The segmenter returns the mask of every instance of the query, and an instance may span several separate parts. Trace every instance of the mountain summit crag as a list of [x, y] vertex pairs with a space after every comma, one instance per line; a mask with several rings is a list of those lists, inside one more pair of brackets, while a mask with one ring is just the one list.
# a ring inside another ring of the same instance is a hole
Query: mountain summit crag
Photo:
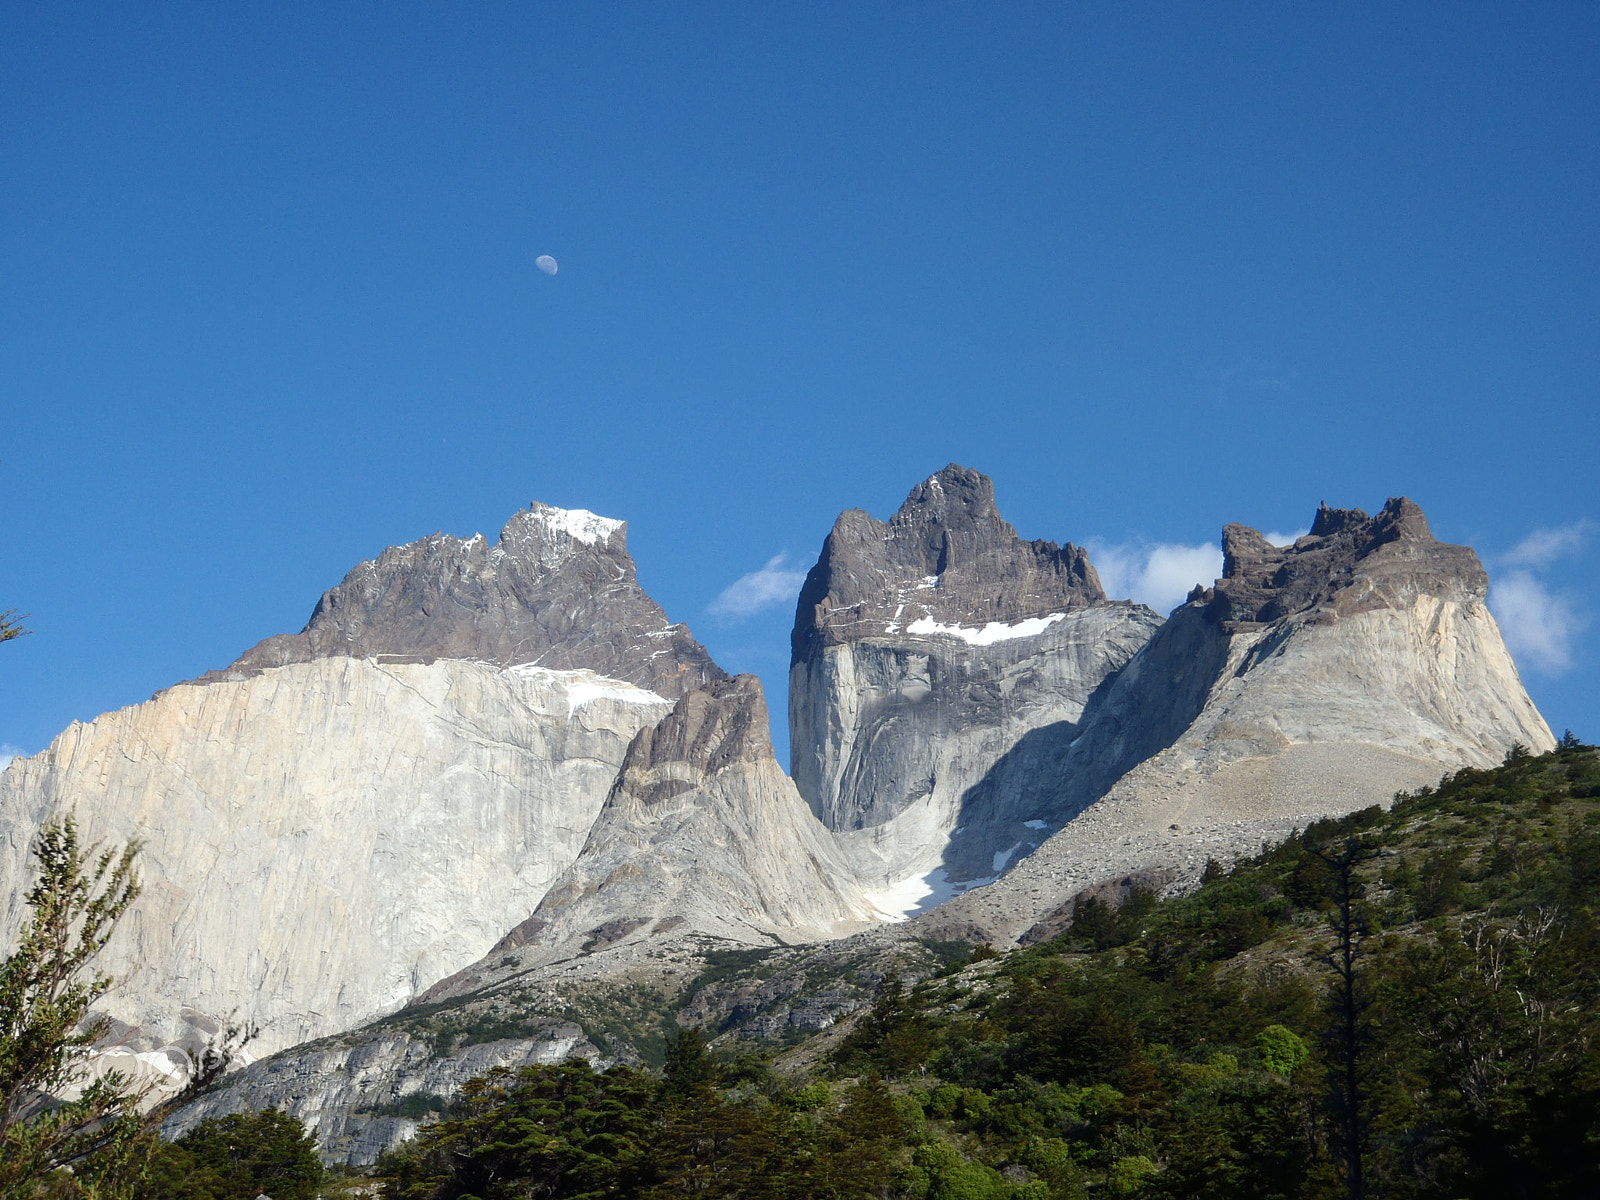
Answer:
[[1223, 530], [1224, 570], [1209, 605], [1212, 617], [1236, 623], [1264, 624], [1316, 610], [1328, 617], [1403, 606], [1422, 594], [1462, 601], [1484, 598], [1489, 580], [1471, 548], [1436, 541], [1419, 506], [1405, 498], [1394, 498], [1373, 518], [1360, 509], [1319, 508], [1309, 533], [1287, 547], [1272, 546], [1257, 530], [1235, 523]]
[[222, 671], [205, 676], [200, 682], [240, 678], [271, 667], [336, 655], [422, 663], [445, 659], [471, 659], [503, 666], [534, 664], [554, 670], [589, 669], [672, 698], [726, 675], [682, 624], [670, 624], [659, 606], [639, 586], [634, 562], [626, 549], [626, 522], [536, 503], [510, 518], [493, 546], [481, 534], [466, 539], [440, 534], [388, 550], [350, 570], [340, 585], [324, 593], [301, 633], [267, 638]]
[[981, 928], [998, 941], [1016, 938], [1045, 897], [1147, 870], [1172, 879], [1192, 877], [1209, 853], [1228, 858], [1238, 845], [1277, 839], [1310, 820], [1388, 801], [1396, 791], [1433, 783], [1444, 769], [1492, 766], [1517, 742], [1541, 752], [1555, 745], [1550, 731], [1527, 695], [1486, 604], [1488, 577], [1471, 548], [1438, 542], [1417, 504], [1398, 497], [1376, 514], [1321, 506], [1309, 533], [1288, 547], [1274, 547], [1256, 530], [1234, 523], [1223, 530], [1224, 574], [1211, 588], [1198, 587], [1085, 709], [1079, 734], [1058, 765], [1061, 806], [1081, 815], [991, 890], [963, 897], [938, 919]]
[[1106, 596], [1083, 548], [1046, 541], [1023, 541], [997, 511], [991, 479], [977, 472], [952, 463], [919, 484], [886, 524], [857, 508], [841, 513], [802, 589], [791, 641], [792, 665], [811, 659], [828, 647], [900, 630], [914, 622], [979, 627], [1048, 616], [1103, 601]]

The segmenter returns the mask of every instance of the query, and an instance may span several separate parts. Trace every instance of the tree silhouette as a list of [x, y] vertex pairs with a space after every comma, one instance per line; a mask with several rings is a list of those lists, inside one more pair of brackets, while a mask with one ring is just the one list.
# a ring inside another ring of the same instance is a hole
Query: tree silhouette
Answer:
[[1369, 925], [1359, 902], [1363, 888], [1355, 873], [1357, 866], [1376, 857], [1378, 852], [1351, 836], [1340, 847], [1305, 847], [1328, 868], [1332, 906], [1327, 918], [1335, 940], [1330, 951], [1319, 959], [1335, 972], [1335, 985], [1329, 994], [1329, 1022], [1324, 1038], [1328, 1061], [1329, 1107], [1334, 1129], [1333, 1151], [1344, 1175], [1348, 1200], [1366, 1200], [1365, 1160], [1372, 1124], [1371, 1107], [1363, 1085], [1363, 1052], [1372, 1036], [1365, 1014], [1372, 1001], [1364, 994], [1359, 966]]

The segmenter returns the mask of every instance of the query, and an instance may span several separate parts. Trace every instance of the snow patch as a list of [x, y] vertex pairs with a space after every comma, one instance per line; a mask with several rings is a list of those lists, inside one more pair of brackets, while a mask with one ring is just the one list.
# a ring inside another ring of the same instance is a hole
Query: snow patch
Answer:
[[997, 874], [1005, 870], [1014, 855], [1026, 843], [1020, 842], [1006, 850], [994, 852], [992, 859], [992, 868]]
[[562, 533], [577, 541], [591, 545], [606, 541], [626, 523], [622, 520], [605, 518], [587, 510], [577, 509], [568, 510], [549, 506], [539, 506], [531, 510], [531, 515], [548, 530]]
[[1049, 828], [1048, 822], [1038, 819], [1034, 819], [1023, 822], [1025, 828], [1036, 830], [1043, 830]]
[[980, 629], [940, 623], [929, 616], [922, 617], [907, 626], [906, 632], [917, 635], [957, 637], [973, 645], [987, 645], [1002, 641], [1038, 635], [1054, 623], [1064, 618], [1065, 613], [1056, 613], [1041, 617], [1030, 618], [1011, 624], [1000, 622], [990, 622]]
[[671, 701], [650, 690], [587, 670], [554, 670], [529, 663], [506, 668], [506, 673], [524, 679], [544, 681], [560, 687], [565, 694], [569, 716], [580, 707], [599, 699], [609, 699], [628, 704], [654, 704], [671, 705]]
[[586, 704], [599, 699], [610, 699], [629, 704], [666, 704], [671, 702], [652, 691], [618, 681], [607, 680], [603, 682], [578, 682], [568, 686], [567, 693], [569, 713]]
[[921, 875], [912, 876], [892, 884], [882, 890], [865, 893], [865, 898], [889, 922], [901, 922], [928, 911], [940, 904], [975, 888], [994, 882], [997, 876], [958, 882], [949, 881], [945, 867], [941, 867]]

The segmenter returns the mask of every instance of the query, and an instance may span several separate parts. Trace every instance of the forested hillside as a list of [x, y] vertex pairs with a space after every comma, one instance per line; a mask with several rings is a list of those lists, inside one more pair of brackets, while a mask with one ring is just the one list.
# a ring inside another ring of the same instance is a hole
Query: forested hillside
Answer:
[[1214, 864], [1195, 893], [1166, 901], [1136, 891], [1118, 910], [1088, 900], [1060, 939], [1002, 956], [983, 949], [918, 982], [885, 981], [875, 1004], [842, 1036], [834, 1030], [772, 1058], [706, 1030], [687, 1030], [671, 1049], [664, 1075], [621, 1066], [598, 1074], [582, 1062], [495, 1075], [472, 1085], [442, 1119], [380, 1168], [386, 1195], [406, 1200], [540, 1196], [897, 1196], [917, 1200], [1025, 1197], [1589, 1197], [1600, 1193], [1600, 759], [1568, 736], [1557, 751], [1536, 757], [1515, 748], [1498, 769], [1463, 771], [1394, 804], [1321, 823], [1227, 872]]

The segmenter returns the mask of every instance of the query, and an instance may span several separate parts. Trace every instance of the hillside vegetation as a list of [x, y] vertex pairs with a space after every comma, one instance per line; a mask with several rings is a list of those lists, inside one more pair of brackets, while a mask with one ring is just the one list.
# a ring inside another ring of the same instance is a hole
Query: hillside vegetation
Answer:
[[1600, 1189], [1600, 758], [1568, 737], [1557, 751], [1536, 757], [1515, 748], [1500, 768], [1463, 771], [1394, 804], [1323, 822], [1227, 871], [1214, 864], [1193, 894], [1165, 901], [1137, 891], [1119, 910], [1086, 901], [1057, 941], [1000, 956], [984, 950], [911, 984], [891, 977], [851, 1029], [771, 1056], [709, 1049], [699, 1030], [688, 1030], [671, 1045], [663, 1074], [622, 1066], [599, 1074], [581, 1062], [492, 1075], [475, 1083], [410, 1145], [380, 1165], [386, 1195], [397, 1199], [640, 1196], [892, 1196], [915, 1200], [1046, 1200], [1051, 1197], [1591, 1197]]

